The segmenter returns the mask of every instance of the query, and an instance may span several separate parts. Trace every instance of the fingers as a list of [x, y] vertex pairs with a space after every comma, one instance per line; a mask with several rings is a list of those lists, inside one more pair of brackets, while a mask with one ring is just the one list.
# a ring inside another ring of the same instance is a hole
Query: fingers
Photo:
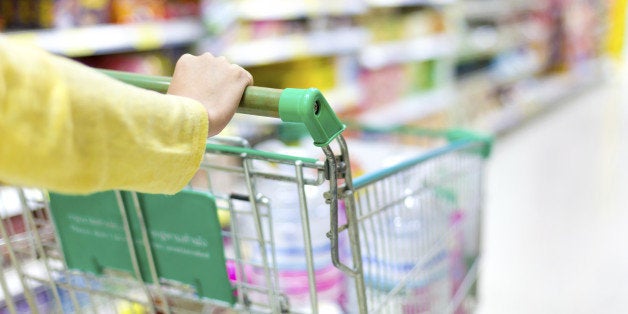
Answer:
[[240, 66], [236, 64], [230, 62], [225, 56], [221, 56], [215, 57], [210, 52], [206, 52], [201, 55], [197, 57], [190, 54], [186, 54], [182, 55], [179, 61], [186, 63], [196, 63], [195, 59], [201, 59], [209, 65], [217, 68], [218, 72], [233, 76], [234, 79], [238, 81], [243, 82], [244, 86], [248, 86], [253, 85], [254, 82], [253, 77], [250, 73]]
[[252, 75], [250, 73], [240, 66], [236, 64], [232, 64], [231, 66], [242, 75], [243, 75], [242, 79], [245, 81], [246, 85], [247, 86], [251, 86], [254, 84], [254, 80]]
[[209, 53], [205, 53], [199, 56], [194, 56], [190, 54], [186, 54], [180, 57], [176, 64], [175, 69], [168, 93], [195, 99], [201, 102], [207, 110], [210, 123], [209, 136], [215, 135], [222, 130], [235, 113], [245, 88], [253, 83], [253, 78], [251, 74], [240, 66], [230, 63], [225, 56], [216, 57]]

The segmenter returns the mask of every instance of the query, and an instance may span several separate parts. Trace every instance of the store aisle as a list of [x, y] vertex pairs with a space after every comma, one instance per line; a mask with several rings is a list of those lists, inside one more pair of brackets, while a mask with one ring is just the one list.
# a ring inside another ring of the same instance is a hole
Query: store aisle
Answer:
[[488, 168], [485, 218], [484, 223], [484, 258], [480, 288], [482, 301], [478, 313], [482, 314], [541, 313], [561, 314], [592, 313], [628, 313], [628, 70], [603, 84], [569, 100], [564, 104], [498, 140]]

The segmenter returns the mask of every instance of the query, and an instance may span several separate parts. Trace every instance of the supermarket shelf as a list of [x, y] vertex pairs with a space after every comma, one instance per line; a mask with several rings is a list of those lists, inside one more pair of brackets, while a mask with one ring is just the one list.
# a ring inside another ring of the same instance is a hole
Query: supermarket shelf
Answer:
[[454, 100], [454, 91], [450, 88], [441, 88], [431, 91], [417, 94], [409, 96], [396, 103], [385, 105], [375, 109], [369, 110], [365, 113], [358, 116], [357, 121], [371, 125], [386, 125], [403, 124], [411, 122], [448, 109], [452, 104]]
[[296, 18], [308, 16], [325, 15], [356, 15], [366, 12], [367, 7], [363, 0], [352, 0], [338, 1], [334, 0], [318, 1], [296, 0], [244, 0], [237, 3], [237, 14], [240, 19], [261, 20], [271, 20]]
[[463, 7], [464, 17], [471, 19], [493, 19], [502, 17], [512, 12], [512, 4], [510, 1], [490, 0], [466, 0], [461, 2]]
[[458, 62], [463, 62], [476, 60], [486, 58], [490, 58], [507, 51], [513, 50], [525, 44], [521, 42], [509, 42], [506, 43], [484, 47], [468, 47], [463, 49], [458, 53], [457, 58]]
[[459, 50], [457, 56], [459, 61], [475, 60], [479, 58], [485, 58], [494, 56], [503, 52], [530, 45], [538, 40], [543, 40], [543, 38], [539, 38], [525, 34], [534, 30], [534, 26], [520, 22], [515, 23], [511, 23], [494, 27], [485, 26], [472, 28], [461, 34], [460, 39]]
[[534, 78], [541, 73], [544, 68], [540, 62], [535, 64], [528, 64], [524, 66], [519, 66], [512, 71], [506, 72], [500, 72], [494, 69], [484, 69], [475, 71], [470, 74], [466, 74], [457, 78], [457, 82], [480, 81], [490, 81], [492, 86], [504, 86], [518, 83], [525, 80]]
[[492, 0], [465, 0], [461, 2], [465, 18], [470, 19], [491, 19], [489, 20], [497, 19], [520, 12], [534, 10], [541, 7], [541, 3], [537, 1], [514, 1]]
[[157, 49], [167, 46], [181, 45], [191, 43], [201, 38], [205, 32], [203, 25], [199, 20], [191, 18], [177, 20], [131, 24], [111, 24], [65, 29], [56, 29], [29, 31], [23, 31], [7, 33], [8, 37], [41, 47], [53, 53], [72, 57], [76, 57], [132, 51], [141, 51]]
[[457, 0], [367, 0], [368, 4], [373, 7], [396, 7], [403, 6], [424, 5], [442, 5], [449, 4], [457, 2]]
[[523, 80], [532, 78], [541, 73], [544, 68], [540, 62], [536, 64], [532, 64], [526, 67], [522, 67], [517, 71], [509, 73], [504, 73], [498, 74], [493, 71], [487, 74], [493, 79], [495, 85], [500, 86], [512, 84], [519, 82]]
[[420, 61], [454, 55], [456, 50], [455, 40], [452, 35], [443, 34], [439, 35], [427, 36], [415, 39], [395, 42], [372, 44], [363, 49], [359, 57], [361, 64], [367, 68], [377, 68], [392, 64], [405, 63], [415, 61]]
[[[486, 129], [494, 134], [501, 134], [506, 132], [517, 126], [538, 113], [558, 103], [562, 100], [583, 90], [599, 82], [599, 76], [594, 74], [584, 75], [578, 71], [572, 71], [571, 73], [557, 74], [539, 79], [533, 84], [522, 90], [517, 98], [510, 102], [505, 104], [501, 110], [487, 113], [479, 123]], [[594, 63], [589, 66], [595, 66]]]
[[458, 61], [465, 61], [476, 60], [482, 58], [488, 58], [504, 52], [515, 49], [524, 45], [529, 44], [525, 41], [519, 40], [512, 38], [507, 39], [503, 39], [499, 40], [494, 43], [482, 45], [480, 44], [466, 43], [462, 44], [462, 46], [457, 55]]
[[291, 60], [296, 58], [308, 56], [321, 56], [332, 55], [355, 52], [367, 42], [368, 34], [363, 28], [345, 28], [332, 31], [318, 32], [314, 32], [303, 35], [291, 35], [234, 44], [219, 54], [225, 55], [230, 61], [243, 66], [249, 66], [267, 64]]

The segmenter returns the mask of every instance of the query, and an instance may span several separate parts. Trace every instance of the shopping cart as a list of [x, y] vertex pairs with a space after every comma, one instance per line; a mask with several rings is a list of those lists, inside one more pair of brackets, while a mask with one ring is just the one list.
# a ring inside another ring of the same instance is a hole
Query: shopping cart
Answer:
[[[0, 231], [2, 238], [0, 284], [2, 288], [0, 313], [218, 313], [241, 312], [264, 313], [466, 313], [471, 310], [478, 267], [483, 165], [490, 151], [490, 139], [457, 130], [430, 132], [401, 127], [385, 129], [358, 127], [348, 132], [364, 142], [400, 142], [399, 146], [380, 146], [378, 152], [400, 147], [417, 147], [417, 139], [428, 137], [430, 148], [397, 162], [379, 166], [353, 180], [352, 163], [345, 138], [341, 135], [345, 130], [320, 92], [314, 89], [273, 89], [249, 87], [244, 95], [238, 112], [280, 118], [284, 121], [303, 124], [320, 150], [305, 149], [309, 156], [254, 149], [241, 138], [215, 138], [208, 141], [200, 173], [186, 189], [172, 196], [113, 191], [84, 196], [63, 195], [25, 188], [3, 187], [0, 191]], [[170, 79], [111, 72], [106, 73], [123, 81], [162, 92], [166, 90]], [[362, 162], [370, 166], [375, 157], [367, 150], [358, 154], [373, 157]]]

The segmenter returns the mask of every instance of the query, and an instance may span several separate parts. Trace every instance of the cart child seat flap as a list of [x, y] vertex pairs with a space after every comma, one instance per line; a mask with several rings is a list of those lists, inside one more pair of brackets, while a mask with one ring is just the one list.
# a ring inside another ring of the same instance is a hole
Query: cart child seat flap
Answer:
[[[172, 196], [137, 193], [137, 200], [144, 220], [157, 275], [161, 279], [165, 279], [193, 287], [198, 296], [226, 302], [231, 304], [235, 302], [233, 290], [227, 274], [220, 226], [214, 197], [206, 193], [185, 190]], [[101, 274], [107, 270], [123, 271], [133, 276], [134, 271], [130, 248], [119, 204], [124, 206], [129, 226], [132, 242], [143, 282], [152, 283], [149, 260], [142, 235], [140, 221], [135, 204], [133, 193], [108, 191], [85, 196], [66, 195], [50, 193], [50, 206], [53, 219], [68, 268], [96, 274]]]

